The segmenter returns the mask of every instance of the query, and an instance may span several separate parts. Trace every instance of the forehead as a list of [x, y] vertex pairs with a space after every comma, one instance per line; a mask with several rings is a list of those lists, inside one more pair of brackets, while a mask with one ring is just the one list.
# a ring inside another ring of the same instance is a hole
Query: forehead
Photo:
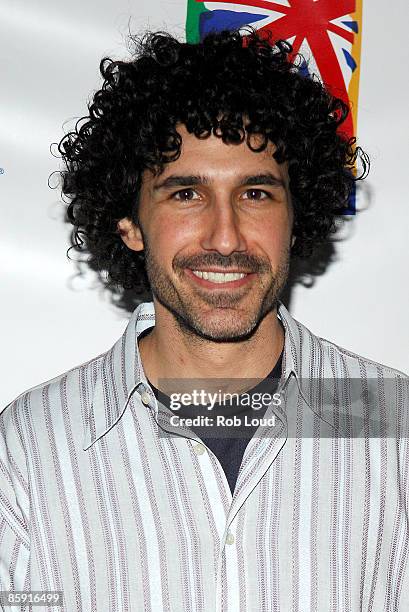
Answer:
[[[251, 150], [245, 140], [241, 143], [227, 144], [223, 142], [222, 138], [212, 134], [207, 138], [201, 139], [190, 133], [183, 124], [178, 124], [176, 128], [182, 139], [180, 156], [177, 160], [165, 163], [161, 174], [154, 176], [149, 170], [145, 170], [144, 177], [144, 182], [153, 184], [176, 172], [180, 174], [185, 173], [206, 175], [215, 181], [234, 181], [239, 175], [248, 174], [257, 174], [264, 170], [271, 172], [288, 184], [288, 178], [287, 163], [279, 164], [273, 157], [276, 147], [271, 141], [267, 142], [266, 148], [262, 151], [256, 152]], [[252, 148], [261, 145], [262, 137], [253, 134], [250, 141]]]

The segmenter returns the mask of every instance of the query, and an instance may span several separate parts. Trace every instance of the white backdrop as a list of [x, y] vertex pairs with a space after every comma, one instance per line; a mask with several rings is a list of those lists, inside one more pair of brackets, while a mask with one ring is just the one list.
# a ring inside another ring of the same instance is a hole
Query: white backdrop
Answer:
[[[147, 28], [168, 30], [180, 37], [184, 34], [186, 3], [182, 0], [133, 0], [44, 1], [36, 6], [20, 0], [2, 0], [0, 27], [1, 62], [0, 163], [1, 230], [0, 252], [2, 298], [1, 335], [2, 339], [0, 409], [26, 389], [45, 381], [109, 349], [126, 327], [127, 315], [110, 303], [108, 294], [99, 289], [92, 272], [82, 279], [73, 279], [76, 267], [66, 259], [69, 227], [62, 222], [63, 208], [59, 201], [59, 192], [47, 186], [48, 175], [59, 167], [60, 161], [51, 156], [49, 149], [74, 123], [74, 119], [86, 114], [86, 101], [100, 85], [98, 67], [101, 57], [127, 58], [126, 41], [128, 30], [138, 33]], [[409, 86], [407, 75], [409, 48], [407, 44], [408, 2], [397, 0], [388, 6], [388, 23], [380, 0], [364, 0], [363, 31], [358, 127], [358, 140], [371, 157], [372, 169], [366, 185], [371, 194], [370, 205], [362, 201], [357, 204], [366, 208], [348, 227], [348, 238], [337, 245], [337, 259], [310, 289], [298, 285], [292, 292], [291, 313], [315, 333], [357, 353], [409, 373], [408, 276], [409, 204], [408, 200]]]

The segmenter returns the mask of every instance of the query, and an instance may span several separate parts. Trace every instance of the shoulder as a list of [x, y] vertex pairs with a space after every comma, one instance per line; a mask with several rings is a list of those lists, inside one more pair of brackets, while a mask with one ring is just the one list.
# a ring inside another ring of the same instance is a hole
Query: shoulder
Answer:
[[54, 377], [24, 391], [0, 411], [0, 434], [5, 435], [12, 429], [18, 428], [28, 419], [33, 422], [38, 418], [43, 419], [43, 410], [56, 402], [61, 404], [69, 398], [70, 401], [80, 400], [91, 393], [97, 377], [101, 362], [106, 354], [105, 352]]
[[327, 417], [336, 422], [343, 418], [350, 424], [348, 419], [352, 419], [359, 432], [365, 426], [372, 437], [385, 436], [400, 439], [409, 437], [409, 376], [400, 370], [381, 363], [347, 349], [331, 341], [314, 334], [304, 325], [293, 319], [292, 331], [293, 339], [293, 346], [297, 345], [299, 380], [306, 397], [320, 408], [325, 407]]
[[335, 342], [319, 336], [313, 332], [302, 323], [293, 317], [284, 305], [280, 303], [278, 314], [284, 325], [286, 334], [286, 341], [288, 348], [288, 355], [295, 364], [296, 368], [302, 377], [369, 378], [376, 378], [381, 377], [408, 380], [408, 375], [403, 372], [342, 347]]
[[386, 378], [399, 378], [409, 380], [409, 375], [399, 370], [366, 357], [340, 346], [334, 342], [328, 340], [319, 336], [315, 336], [316, 341], [320, 346], [325, 355], [339, 365], [353, 371], [359, 370], [364, 375], [374, 375], [377, 377], [382, 376]]
[[409, 437], [409, 376], [401, 371], [363, 356], [340, 346], [326, 339], [316, 336], [316, 341], [324, 355], [323, 361], [330, 364], [331, 380], [329, 386], [332, 391], [339, 395], [340, 405], [359, 417], [359, 422], [364, 422], [366, 418], [370, 418], [369, 425], [369, 430], [373, 436], [384, 435], [398, 439]]
[[366, 414], [381, 420], [387, 419], [391, 427], [391, 431], [395, 431], [395, 424], [399, 427], [401, 437], [409, 437], [409, 376], [404, 372], [354, 352], [314, 333], [291, 315], [282, 305], [279, 314], [286, 327], [287, 359], [291, 364], [306, 395], [318, 403], [323, 402], [334, 415], [345, 409], [354, 410], [364, 418]]

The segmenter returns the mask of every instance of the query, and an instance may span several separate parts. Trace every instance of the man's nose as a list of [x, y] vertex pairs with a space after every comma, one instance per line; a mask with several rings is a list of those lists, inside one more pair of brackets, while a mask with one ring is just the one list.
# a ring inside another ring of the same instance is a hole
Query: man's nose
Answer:
[[227, 198], [217, 197], [207, 213], [207, 218], [203, 220], [204, 224], [201, 244], [204, 249], [216, 251], [224, 255], [228, 255], [235, 251], [247, 251], [247, 246], [242, 231], [243, 227], [239, 217], [238, 211], [234, 209], [234, 204]]

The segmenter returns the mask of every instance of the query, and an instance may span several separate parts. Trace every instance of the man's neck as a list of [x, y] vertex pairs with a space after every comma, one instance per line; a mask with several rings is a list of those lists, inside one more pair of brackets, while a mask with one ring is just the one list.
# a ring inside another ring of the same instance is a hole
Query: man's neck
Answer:
[[261, 322], [252, 336], [240, 342], [213, 342], [182, 332], [173, 315], [161, 305], [157, 307], [155, 302], [155, 325], [152, 331], [138, 342], [144, 373], [153, 385], [160, 389], [159, 379], [176, 378], [216, 378], [221, 376], [225, 378], [265, 378], [274, 367], [282, 351], [284, 343], [284, 331], [278, 318], [276, 308], [268, 313]]

